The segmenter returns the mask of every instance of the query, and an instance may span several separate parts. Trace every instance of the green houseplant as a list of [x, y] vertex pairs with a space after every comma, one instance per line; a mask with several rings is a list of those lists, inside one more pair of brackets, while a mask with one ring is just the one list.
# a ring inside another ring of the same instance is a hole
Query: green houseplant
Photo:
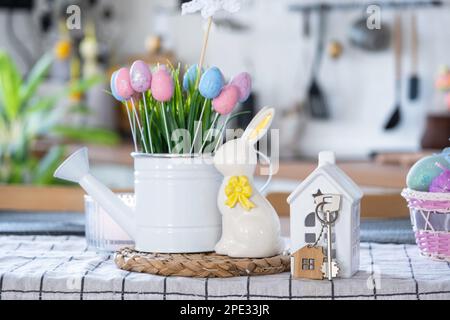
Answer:
[[17, 184], [22, 183], [27, 184], [42, 185], [55, 183], [51, 174], [63, 157], [64, 149], [61, 145], [54, 145], [41, 160], [33, 152], [33, 146], [40, 137], [51, 135], [58, 137], [63, 136], [87, 142], [94, 142], [113, 143], [117, 142], [117, 136], [109, 131], [92, 128], [76, 128], [59, 125], [63, 117], [69, 112], [79, 112], [80, 108], [70, 108], [67, 112], [55, 106], [62, 99], [74, 94], [83, 92], [102, 79], [97, 78], [75, 81], [56, 94], [47, 96], [38, 95], [37, 91], [45, 79], [54, 59], [53, 54], [45, 54], [35, 65], [24, 80], [12, 58], [5, 52], [0, 51], [0, 184]]

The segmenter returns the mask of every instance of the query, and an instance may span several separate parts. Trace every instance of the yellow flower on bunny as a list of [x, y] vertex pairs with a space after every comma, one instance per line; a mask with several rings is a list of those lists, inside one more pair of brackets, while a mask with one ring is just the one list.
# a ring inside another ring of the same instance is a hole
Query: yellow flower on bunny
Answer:
[[255, 204], [248, 199], [252, 196], [253, 191], [248, 179], [246, 176], [232, 176], [229, 180], [227, 185], [225, 189], [225, 193], [227, 197], [225, 204], [229, 207], [234, 208], [238, 202], [246, 211], [250, 211], [251, 209], [255, 208]]

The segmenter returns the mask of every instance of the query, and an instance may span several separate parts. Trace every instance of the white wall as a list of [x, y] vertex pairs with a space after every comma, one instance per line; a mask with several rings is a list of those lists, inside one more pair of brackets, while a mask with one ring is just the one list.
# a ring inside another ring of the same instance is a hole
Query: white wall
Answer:
[[[327, 97], [332, 114], [331, 121], [309, 121], [298, 142], [303, 155], [315, 156], [322, 149], [335, 149], [340, 156], [365, 155], [374, 150], [413, 150], [418, 148], [426, 112], [440, 103], [433, 88], [434, 79], [440, 66], [450, 63], [450, 6], [445, 8], [420, 10], [417, 14], [420, 44], [419, 49], [419, 73], [422, 79], [421, 100], [411, 104], [407, 98], [407, 80], [410, 73], [410, 11], [402, 11], [404, 38], [403, 63], [403, 99], [402, 103], [404, 120], [398, 130], [386, 133], [382, 128], [394, 106], [394, 59], [392, 49], [381, 53], [368, 53], [352, 47], [348, 44], [347, 35], [351, 23], [362, 16], [360, 11], [332, 12], [328, 15], [327, 40], [336, 39], [344, 43], [344, 53], [340, 60], [323, 59], [320, 82]], [[272, 105], [278, 108], [290, 108], [294, 101], [302, 101], [310, 80], [310, 67], [315, 46], [315, 38], [304, 39], [300, 34], [301, 16], [287, 11], [289, 3], [302, 2], [289, 0], [254, 0], [244, 2], [243, 10], [232, 18], [250, 26], [250, 31], [237, 34], [225, 29], [214, 28], [211, 34], [206, 61], [209, 65], [219, 65], [226, 75], [230, 76], [242, 70], [247, 70], [252, 73], [261, 105]], [[180, 16], [177, 11], [170, 14], [168, 20], [170, 43], [183, 62], [194, 63], [198, 60], [202, 39], [201, 29], [204, 21], [198, 16]], [[142, 39], [130, 39], [121, 49], [122, 54], [139, 51], [142, 46]], [[392, 27], [393, 10], [382, 10], [382, 20]], [[142, 11], [139, 6], [145, 6], [146, 2], [141, 0], [128, 15], [137, 19]], [[155, 7], [173, 8], [174, 1], [153, 1]]]
[[[410, 71], [410, 61], [409, 30], [410, 12], [402, 11], [405, 39], [403, 56], [404, 98], [402, 102], [404, 121], [398, 130], [387, 133], [381, 130], [394, 105], [394, 59], [392, 49], [381, 53], [369, 53], [353, 48], [348, 44], [347, 35], [350, 24], [362, 15], [357, 11], [329, 13], [327, 39], [336, 39], [344, 43], [344, 54], [338, 61], [324, 58], [319, 81], [327, 97], [333, 118], [327, 122], [309, 121], [298, 142], [300, 149], [304, 155], [315, 156], [318, 151], [324, 149], [333, 149], [341, 156], [362, 156], [373, 150], [412, 150], [418, 148], [426, 113], [439, 103], [432, 83], [441, 64], [450, 64], [450, 6], [438, 9], [426, 9], [418, 12], [419, 35], [420, 39], [419, 72], [423, 83], [420, 102], [412, 104], [406, 98], [406, 81]], [[255, 88], [259, 96], [261, 105], [271, 105], [281, 108], [290, 108], [294, 101], [302, 101], [309, 82], [314, 40], [302, 38], [300, 34], [301, 16], [287, 11], [288, 4], [302, 0], [246, 0], [241, 12], [232, 18], [249, 25], [250, 30], [240, 34], [231, 33], [228, 29], [213, 28], [206, 58], [207, 64], [220, 66], [226, 75], [230, 76], [242, 70], [249, 70], [253, 75]], [[203, 22], [199, 16], [180, 16], [178, 11], [173, 9], [178, 1], [156, 1], [133, 0], [129, 1], [114, 1], [120, 23], [116, 22], [112, 31], [121, 35], [121, 42], [116, 47], [119, 57], [143, 51], [145, 37], [158, 29], [164, 29], [161, 18], [155, 27], [155, 14], [161, 6], [170, 12], [165, 24], [169, 34], [168, 45], [174, 49], [183, 63], [197, 63], [202, 39], [201, 29]], [[382, 13], [383, 21], [392, 26], [393, 12], [385, 9]], [[0, 46], [4, 44], [4, 36], [0, 34]]]

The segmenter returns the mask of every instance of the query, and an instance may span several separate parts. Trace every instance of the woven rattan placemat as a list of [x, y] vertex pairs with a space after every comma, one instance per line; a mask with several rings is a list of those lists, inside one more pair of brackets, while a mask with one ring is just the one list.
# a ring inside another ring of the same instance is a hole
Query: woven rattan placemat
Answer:
[[290, 270], [290, 257], [287, 255], [280, 255], [268, 258], [231, 258], [227, 256], [218, 255], [214, 253], [186, 254], [172, 254], [146, 253], [135, 251], [129, 248], [123, 248], [116, 253], [115, 262], [119, 268], [124, 270], [166, 276], [201, 277], [218, 277], [222, 278], [239, 276], [275, 274], [285, 272]]

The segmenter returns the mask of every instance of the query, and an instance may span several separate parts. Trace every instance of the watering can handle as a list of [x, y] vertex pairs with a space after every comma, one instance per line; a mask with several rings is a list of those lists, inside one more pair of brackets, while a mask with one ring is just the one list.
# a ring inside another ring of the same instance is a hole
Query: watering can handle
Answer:
[[273, 175], [273, 171], [272, 164], [269, 157], [263, 153], [257, 150], [258, 151], [256, 151], [259, 156], [264, 159], [264, 160], [269, 166], [269, 174], [267, 179], [265, 183], [259, 190], [260, 193], [262, 194], [266, 190], [270, 183], [272, 179]]

